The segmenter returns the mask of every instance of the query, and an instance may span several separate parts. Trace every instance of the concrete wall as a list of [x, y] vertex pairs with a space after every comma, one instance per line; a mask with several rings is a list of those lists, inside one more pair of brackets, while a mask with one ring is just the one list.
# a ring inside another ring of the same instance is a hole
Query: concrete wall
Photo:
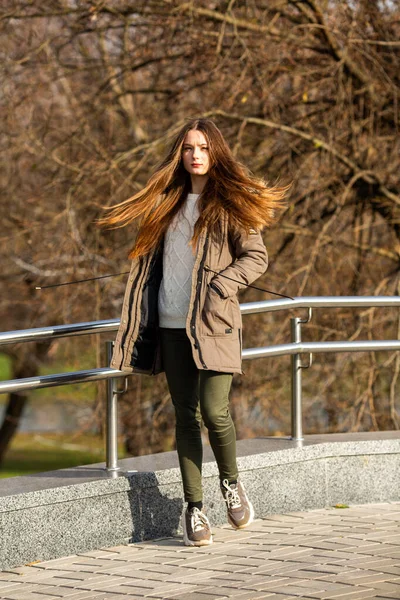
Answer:
[[[115, 478], [104, 472], [104, 463], [34, 475], [0, 480], [0, 570], [37, 560], [45, 560], [118, 544], [170, 536], [180, 531], [180, 518], [183, 508], [181, 481], [175, 452], [121, 460], [122, 471]], [[400, 500], [400, 432], [340, 434], [306, 437], [304, 443], [297, 443], [286, 438], [258, 438], [238, 442], [238, 460], [241, 479], [254, 503], [256, 518], [270, 514], [327, 507], [339, 503], [357, 504]], [[206, 511], [213, 525], [226, 523], [226, 510], [219, 489], [217, 468], [209, 448], [206, 448], [203, 474]]]

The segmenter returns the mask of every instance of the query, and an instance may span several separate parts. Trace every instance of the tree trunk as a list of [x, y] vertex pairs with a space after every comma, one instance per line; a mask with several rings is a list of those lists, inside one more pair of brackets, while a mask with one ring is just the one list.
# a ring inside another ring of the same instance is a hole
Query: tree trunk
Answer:
[[2, 465], [5, 455], [10, 443], [18, 428], [21, 416], [22, 416], [28, 397], [25, 395], [21, 395], [17, 392], [10, 394], [8, 402], [0, 431], [0, 466]]
[[[11, 392], [9, 397], [5, 413], [2, 424], [0, 428], [0, 468], [3, 462], [6, 452], [18, 428], [26, 404], [29, 397], [29, 392]], [[12, 373], [13, 379], [19, 379], [33, 377], [38, 375], [41, 362], [46, 355], [51, 345], [51, 340], [39, 343], [26, 345], [23, 353], [16, 355], [11, 354], [13, 361], [13, 369]]]

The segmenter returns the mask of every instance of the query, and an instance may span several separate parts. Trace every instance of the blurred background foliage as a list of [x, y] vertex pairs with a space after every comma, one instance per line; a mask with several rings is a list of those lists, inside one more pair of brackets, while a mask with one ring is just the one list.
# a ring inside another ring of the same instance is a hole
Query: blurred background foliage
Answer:
[[[3, 331], [119, 317], [126, 276], [35, 292], [35, 286], [128, 271], [133, 228], [103, 231], [92, 224], [106, 206], [124, 200], [141, 188], [163, 156], [172, 137], [188, 117], [211, 117], [225, 135], [238, 159], [271, 182], [294, 182], [288, 208], [277, 225], [264, 233], [271, 265], [258, 284], [288, 295], [397, 295], [399, 291], [399, 230], [400, 221], [399, 166], [400, 12], [397, 4], [388, 0], [239, 0], [186, 2], [182, 0], [44, 0], [40, 1], [4, 0], [0, 8], [1, 48], [0, 144], [1, 226], [1, 314]], [[0, 456], [4, 473], [38, 470], [101, 460], [97, 449], [102, 447], [105, 383], [62, 388], [3, 398], [5, 416], [0, 431]], [[399, 429], [398, 380], [400, 357], [397, 353], [319, 355], [304, 376], [305, 433]], [[244, 362], [245, 376], [234, 378], [231, 401], [239, 438], [289, 433], [290, 372], [288, 358]], [[129, 392], [121, 399], [121, 452], [137, 455], [174, 448], [173, 415], [164, 376], [130, 378]], [[4, 347], [0, 365], [4, 379], [106, 365], [103, 336], [84, 337]], [[400, 325], [398, 311], [391, 309], [315, 310], [311, 323], [304, 328], [304, 340], [397, 339]], [[288, 342], [290, 313], [245, 316], [244, 347]], [[59, 442], [54, 450], [55, 431], [24, 432], [23, 419], [37, 412], [42, 402], [63, 406], [76, 415], [72, 433], [59, 426]], [[267, 299], [269, 295], [249, 289], [241, 293], [241, 301]], [[64, 449], [69, 458], [56, 457]]]

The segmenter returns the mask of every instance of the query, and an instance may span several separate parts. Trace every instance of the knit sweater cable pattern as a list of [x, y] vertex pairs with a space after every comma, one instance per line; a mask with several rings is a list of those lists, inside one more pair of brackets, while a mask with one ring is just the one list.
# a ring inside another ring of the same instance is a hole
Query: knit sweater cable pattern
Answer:
[[193, 253], [189, 243], [193, 235], [194, 226], [199, 216], [198, 201], [199, 194], [189, 193], [183, 206], [172, 221], [165, 235], [163, 255], [163, 274], [158, 297], [159, 327], [172, 328], [185, 328], [190, 301], [193, 269], [196, 257]]

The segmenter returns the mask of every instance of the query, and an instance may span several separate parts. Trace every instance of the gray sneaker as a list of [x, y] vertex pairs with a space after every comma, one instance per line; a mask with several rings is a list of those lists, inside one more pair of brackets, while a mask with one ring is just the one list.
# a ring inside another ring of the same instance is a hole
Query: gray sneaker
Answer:
[[189, 510], [187, 508], [182, 516], [182, 521], [184, 544], [187, 546], [201, 546], [210, 545], [213, 541], [210, 524], [208, 519], [205, 514], [196, 507]]
[[249, 500], [244, 487], [242, 483], [239, 481], [235, 484], [229, 485], [229, 482], [226, 478], [221, 484], [221, 491], [227, 506], [228, 522], [236, 529], [242, 529], [249, 525], [254, 520], [254, 508]]

